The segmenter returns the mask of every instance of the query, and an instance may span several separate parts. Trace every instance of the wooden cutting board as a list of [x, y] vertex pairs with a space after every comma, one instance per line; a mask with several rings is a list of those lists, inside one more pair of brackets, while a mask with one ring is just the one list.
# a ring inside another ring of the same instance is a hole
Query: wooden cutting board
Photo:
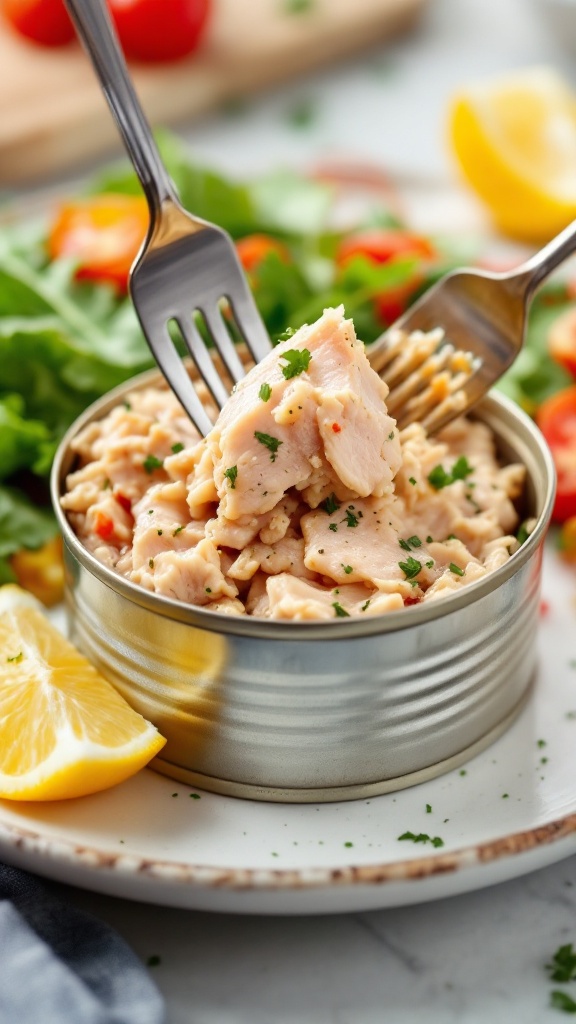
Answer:
[[[306, 72], [364, 49], [411, 27], [422, 10], [426, 0], [314, 0], [309, 10], [299, 14], [287, 13], [287, 0], [215, 0], [213, 20], [201, 49], [190, 59], [171, 64], [131, 66], [136, 88], [153, 125], [189, 120], [234, 98], [264, 89], [267, 85], [297, 78]], [[15, 186], [58, 175], [120, 148], [117, 132], [88, 61], [78, 44], [60, 50], [47, 50], [19, 40], [7, 27], [0, 26], [0, 185]]]

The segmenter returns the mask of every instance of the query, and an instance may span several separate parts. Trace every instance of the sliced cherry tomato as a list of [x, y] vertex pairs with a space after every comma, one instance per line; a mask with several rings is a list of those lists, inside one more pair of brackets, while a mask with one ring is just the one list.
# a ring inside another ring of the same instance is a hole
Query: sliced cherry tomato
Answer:
[[56, 47], [67, 44], [75, 38], [75, 30], [64, 5], [63, 0], [0, 0], [0, 9], [2, 13], [16, 31], [27, 39], [39, 44], [52, 47]]
[[576, 307], [564, 312], [553, 322], [548, 335], [548, 346], [551, 357], [568, 371], [576, 379]]
[[553, 514], [555, 520], [563, 522], [576, 515], [576, 384], [557, 393], [543, 402], [536, 414], [536, 420], [552, 452], [557, 472], [557, 491]]
[[385, 229], [373, 228], [352, 234], [341, 241], [336, 254], [336, 261], [338, 265], [343, 265], [354, 256], [362, 255], [378, 263], [386, 263], [394, 257], [405, 256], [418, 256], [428, 260], [435, 256], [435, 250], [427, 239], [404, 230], [398, 229]]
[[146, 233], [149, 221], [148, 207], [145, 198], [118, 194], [106, 194], [72, 202], [62, 206], [53, 224], [49, 235], [48, 248], [51, 258], [76, 257], [78, 261], [77, 278], [108, 282], [121, 291], [126, 291], [129, 271]]
[[269, 253], [275, 253], [284, 261], [289, 262], [290, 254], [286, 246], [279, 241], [263, 233], [254, 233], [236, 241], [236, 249], [244, 270], [248, 273], [254, 272]]
[[128, 58], [149, 62], [158, 62], [176, 60], [189, 55], [197, 48], [212, 8], [212, 0], [107, 0], [124, 52]]
[[[355, 233], [342, 240], [336, 254], [336, 264], [342, 267], [354, 257], [363, 256], [375, 263], [393, 263], [407, 257], [418, 257], [428, 262], [436, 256], [435, 250], [428, 240], [405, 230], [395, 229], [379, 229], [375, 228]], [[376, 297], [375, 306], [378, 317], [384, 326], [389, 326], [406, 310], [412, 297], [422, 282], [422, 275], [416, 270], [404, 284], [393, 287]]]

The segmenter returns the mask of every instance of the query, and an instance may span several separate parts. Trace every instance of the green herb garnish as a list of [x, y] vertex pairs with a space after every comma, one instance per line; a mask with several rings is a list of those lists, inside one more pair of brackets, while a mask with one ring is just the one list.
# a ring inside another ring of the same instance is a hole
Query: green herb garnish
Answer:
[[411, 485], [415, 486], [417, 483], [416, 479], [412, 476], [410, 477], [409, 478], [409, 482]]
[[522, 545], [527, 540], [530, 535], [527, 527], [527, 523], [525, 520], [520, 526], [517, 533], [517, 539], [519, 544]]
[[259, 431], [255, 431], [254, 436], [257, 441], [268, 449], [271, 453], [270, 458], [273, 463], [276, 459], [278, 450], [283, 441], [279, 440], [279, 439]]
[[404, 562], [399, 562], [398, 564], [400, 568], [404, 573], [407, 580], [413, 579], [421, 571], [422, 567], [421, 562], [411, 556]]
[[171, 449], [172, 453], [176, 454], [184, 450], [184, 444], [180, 442], [178, 442], [171, 446]]
[[349, 509], [345, 511], [345, 520], [341, 520], [346, 522], [347, 527], [353, 528], [357, 526], [360, 518], [360, 514], [356, 515]]
[[412, 548], [416, 548], [420, 547], [422, 543], [419, 537], [415, 536], [409, 537], [407, 542]]
[[284, 9], [287, 14], [301, 14], [306, 13], [313, 9], [314, 5], [314, 0], [284, 0]]
[[10, 657], [6, 658], [7, 663], [20, 663], [23, 659], [23, 653], [21, 650], [17, 655]]
[[150, 453], [143, 462], [142, 465], [146, 473], [151, 474], [156, 470], [163, 467], [163, 460], [159, 459], [154, 455]]
[[465, 480], [474, 470], [469, 464], [465, 456], [460, 456], [454, 464], [451, 471], [447, 472], [441, 464], [439, 464], [431, 470], [428, 476], [428, 481], [434, 489], [439, 490], [451, 484], [457, 480]]
[[289, 379], [299, 375], [307, 370], [309, 366], [312, 356], [308, 349], [297, 350], [293, 349], [283, 353], [280, 358], [287, 361], [287, 366], [281, 367], [284, 378]]
[[263, 383], [259, 390], [259, 397], [263, 402], [267, 402], [270, 398], [272, 390], [271, 386], [267, 383]]
[[576, 1001], [566, 993], [559, 990], [555, 990], [551, 992], [551, 1007], [567, 1013], [576, 1014]]
[[436, 848], [442, 847], [444, 845], [444, 841], [439, 837], [431, 837], [430, 835], [423, 833], [416, 834], [410, 831], [407, 831], [398, 837], [398, 841], [411, 841], [415, 843], [431, 843]]
[[321, 501], [321, 506], [327, 514], [331, 515], [340, 508], [340, 503], [336, 497], [333, 491], [322, 503]]
[[350, 617], [349, 613], [344, 609], [340, 603], [336, 601], [332, 603], [333, 609], [334, 607], [336, 617]]
[[333, 532], [337, 532], [338, 530], [338, 525], [335, 523], [331, 523], [328, 528]]
[[236, 480], [237, 478], [238, 470], [236, 465], [226, 469], [223, 474], [225, 478], [229, 481], [231, 490], [235, 489]]
[[175, 536], [184, 529], [183, 525], [178, 525], [173, 531], [172, 536]]
[[449, 565], [449, 570], [456, 575], [462, 577], [465, 575], [465, 570], [461, 568], [452, 561]]
[[349, 565], [345, 565], [341, 563], [343, 569], [346, 574], [349, 574], [353, 572], [353, 567]]

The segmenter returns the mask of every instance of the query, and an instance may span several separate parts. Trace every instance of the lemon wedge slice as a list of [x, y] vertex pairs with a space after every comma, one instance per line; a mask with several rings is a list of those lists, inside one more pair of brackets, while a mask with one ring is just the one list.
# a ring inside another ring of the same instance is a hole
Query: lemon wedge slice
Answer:
[[456, 96], [450, 111], [449, 124], [452, 145], [465, 178], [490, 209], [497, 225], [503, 232], [521, 240], [538, 243], [551, 238], [576, 217], [576, 97], [564, 81], [553, 71], [544, 68], [519, 71], [493, 81], [472, 86]]
[[12, 585], [9, 594], [2, 593], [9, 588], [0, 588], [0, 774], [0, 798], [43, 801], [83, 796], [112, 786], [135, 774], [161, 749], [166, 741], [153, 726], [132, 709], [76, 648], [57, 631], [29, 597]]

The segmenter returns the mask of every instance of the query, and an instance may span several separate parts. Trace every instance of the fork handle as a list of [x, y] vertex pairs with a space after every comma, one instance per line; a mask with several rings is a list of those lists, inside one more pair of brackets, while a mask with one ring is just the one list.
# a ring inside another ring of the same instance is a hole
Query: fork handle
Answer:
[[148, 201], [153, 218], [158, 214], [164, 201], [168, 199], [177, 202], [176, 191], [163, 163], [147, 120], [132, 84], [123, 55], [104, 0], [64, 0], [78, 35], [91, 61]]
[[516, 282], [529, 301], [537, 289], [552, 272], [570, 256], [576, 252], [576, 219], [535, 254], [509, 274], [504, 275], [510, 282]]

